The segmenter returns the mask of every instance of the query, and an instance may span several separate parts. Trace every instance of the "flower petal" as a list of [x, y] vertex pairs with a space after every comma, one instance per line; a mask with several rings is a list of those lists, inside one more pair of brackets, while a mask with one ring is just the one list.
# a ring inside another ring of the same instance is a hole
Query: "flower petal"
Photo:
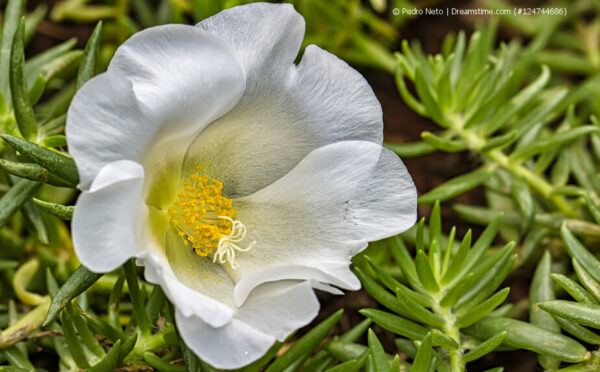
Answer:
[[244, 93], [246, 76], [236, 53], [223, 41], [211, 34], [193, 26], [171, 24], [153, 27], [137, 33], [129, 39], [116, 51], [108, 69], [109, 73], [118, 72], [126, 76], [132, 82], [134, 94], [146, 110], [163, 125], [160, 131], [159, 136], [183, 138], [197, 132], [216, 118], [230, 110]]
[[138, 258], [137, 264], [145, 267], [144, 275], [147, 281], [161, 286], [169, 300], [174, 304], [181, 316], [187, 319], [194, 319], [205, 326], [210, 328], [227, 326], [232, 320], [234, 314], [233, 309], [226, 305], [187, 286], [178, 279], [174, 273], [169, 263], [164, 255], [153, 253], [146, 253]]
[[[214, 36], [194, 26], [166, 25], [145, 30], [136, 34], [119, 47], [106, 73], [93, 78], [78, 91], [71, 104], [67, 118], [67, 136], [70, 152], [76, 160], [80, 173], [81, 187], [86, 188], [104, 165], [117, 160], [125, 159], [141, 162], [152, 144], [156, 145], [157, 135], [163, 142], [176, 138], [182, 139], [173, 148], [181, 158], [195, 134], [211, 122], [228, 111], [236, 104], [245, 88], [245, 74], [239, 61], [229, 46]], [[164, 146], [157, 150], [164, 151]]]
[[72, 228], [74, 248], [79, 259], [85, 267], [94, 272], [106, 272], [114, 270], [138, 252], [140, 225], [144, 218], [145, 208], [141, 200], [141, 192], [144, 176], [144, 170], [140, 165], [134, 162], [124, 160], [111, 163], [102, 168], [92, 184], [90, 190], [82, 192], [77, 202], [73, 217]]
[[309, 323], [318, 313], [320, 306], [319, 302], [309, 281], [296, 282], [287, 280], [268, 283], [263, 284], [254, 289], [244, 304], [236, 313], [235, 318], [243, 321], [259, 331], [274, 336], [278, 341], [283, 341], [295, 330]]
[[335, 56], [315, 46], [308, 46], [299, 66], [292, 64], [300, 47], [304, 26], [303, 18], [290, 5], [260, 3], [237, 7], [223, 12], [202, 22], [198, 26], [211, 32], [227, 41], [240, 57], [247, 75], [246, 91], [238, 104], [226, 115], [207, 127], [193, 143], [184, 165], [184, 178], [194, 171], [197, 164], [211, 163], [205, 169], [208, 174], [224, 182], [224, 193], [231, 197], [245, 196], [267, 186], [287, 173], [312, 150], [334, 142], [348, 140], [363, 140], [380, 144], [382, 140], [382, 115], [381, 108], [371, 88], [360, 74]]
[[211, 326], [194, 316], [185, 316], [177, 307], [176, 320], [178, 329], [187, 346], [199, 357], [206, 362], [217, 368], [224, 369], [232, 369], [244, 366], [261, 357], [276, 340], [273, 336], [258, 331], [238, 319], [234, 319], [222, 327], [216, 328]]
[[[248, 232], [245, 242], [257, 241], [252, 250], [238, 254], [236, 258], [240, 266], [236, 273], [240, 280], [235, 289], [236, 303], [241, 303], [249, 292], [257, 285], [270, 280], [315, 278], [320, 281], [354, 289], [359, 283], [348, 268], [351, 257], [366, 246], [366, 242], [378, 240], [401, 232], [413, 225], [416, 219], [416, 191], [411, 178], [401, 161], [394, 153], [370, 142], [350, 141], [332, 144], [313, 151], [285, 176], [271, 185], [247, 197], [234, 201], [238, 219], [247, 226]], [[316, 277], [315, 272], [323, 273]]]
[[228, 43], [239, 57], [247, 76], [247, 92], [257, 92], [271, 85], [270, 80], [281, 77], [293, 64], [302, 43], [305, 23], [301, 15], [295, 11], [292, 5], [286, 4], [252, 3], [227, 9], [199, 23], [197, 27], [213, 34]]
[[255, 289], [243, 307], [238, 310], [233, 320], [222, 328], [212, 328], [197, 318], [184, 316], [178, 311], [176, 317], [178, 328], [186, 344], [202, 359], [215, 367], [229, 369], [242, 367], [261, 357], [269, 349], [276, 339], [282, 341], [294, 330], [310, 322], [318, 314], [319, 304], [309, 282], [294, 283], [289, 281], [266, 284]]

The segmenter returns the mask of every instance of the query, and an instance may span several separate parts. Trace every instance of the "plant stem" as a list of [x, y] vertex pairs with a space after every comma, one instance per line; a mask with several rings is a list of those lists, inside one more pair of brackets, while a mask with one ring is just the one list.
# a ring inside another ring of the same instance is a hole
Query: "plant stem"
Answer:
[[467, 128], [464, 128], [464, 123], [461, 117], [456, 116], [452, 118], [448, 118], [448, 122], [451, 123], [450, 129], [467, 142], [469, 148], [472, 152], [477, 153], [485, 159], [497, 164], [515, 176], [525, 179], [528, 184], [541, 195], [549, 200], [563, 213], [568, 216], [576, 218], [578, 217], [571, 206], [565, 198], [559, 195], [552, 194], [554, 188], [546, 180], [525, 167], [520, 163], [512, 160], [503, 152], [499, 149], [494, 149], [483, 152], [481, 150], [485, 144], [485, 139], [475, 132]]
[[[432, 296], [433, 302], [432, 310], [444, 319], [444, 323], [443, 330], [445, 334], [461, 345], [460, 334], [460, 330], [456, 327], [455, 322], [456, 319], [451, 308], [447, 308], [440, 305], [440, 302], [443, 296]], [[448, 350], [450, 361], [450, 370], [453, 372], [462, 372], [466, 369], [466, 364], [463, 359], [462, 347], [459, 346], [458, 349]], [[443, 291], [439, 293], [445, 292]]]

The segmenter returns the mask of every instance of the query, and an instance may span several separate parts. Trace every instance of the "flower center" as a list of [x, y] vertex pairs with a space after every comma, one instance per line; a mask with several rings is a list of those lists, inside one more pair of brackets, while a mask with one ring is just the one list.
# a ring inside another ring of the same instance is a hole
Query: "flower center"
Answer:
[[230, 265], [233, 270], [239, 267], [235, 260], [236, 252], [244, 252], [249, 250], [254, 246], [255, 242], [250, 243], [245, 249], [237, 245], [246, 237], [247, 229], [242, 222], [234, 219], [236, 212], [232, 205], [232, 200], [227, 198], [222, 195], [223, 186], [222, 182], [202, 174], [203, 167], [197, 166], [195, 174], [191, 175], [189, 181], [184, 183], [183, 189], [178, 193], [175, 201], [167, 212], [167, 219], [176, 229], [179, 236], [184, 240], [184, 245], [189, 246], [200, 256], [205, 257], [213, 253], [213, 262]]

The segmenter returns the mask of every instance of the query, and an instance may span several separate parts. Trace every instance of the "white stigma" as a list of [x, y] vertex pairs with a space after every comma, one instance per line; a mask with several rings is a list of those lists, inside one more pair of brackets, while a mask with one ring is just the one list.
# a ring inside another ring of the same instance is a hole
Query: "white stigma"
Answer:
[[255, 241], [251, 243], [245, 248], [240, 247], [237, 243], [240, 243], [245, 237], [247, 233], [247, 228], [243, 223], [226, 216], [218, 216], [218, 218], [225, 219], [232, 223], [231, 232], [220, 239], [218, 243], [217, 249], [213, 257], [213, 262], [218, 262], [222, 264], [229, 263], [232, 269], [236, 269], [240, 266], [235, 261], [235, 257], [236, 251], [241, 252], [246, 252], [253, 248]]

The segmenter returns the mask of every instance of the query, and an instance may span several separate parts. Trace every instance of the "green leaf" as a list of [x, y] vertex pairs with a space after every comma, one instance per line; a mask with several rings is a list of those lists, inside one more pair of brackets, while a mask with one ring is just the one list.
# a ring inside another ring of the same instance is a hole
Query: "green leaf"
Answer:
[[585, 304], [562, 300], [554, 300], [552, 301], [546, 301], [539, 304], [540, 307], [553, 315], [561, 317], [583, 325], [595, 328], [600, 329], [600, 305], [596, 304]]
[[416, 323], [398, 316], [384, 311], [373, 309], [360, 309], [359, 313], [368, 318], [383, 328], [398, 335], [416, 340], [420, 340], [424, 338], [428, 331], [427, 329]]
[[290, 364], [302, 357], [307, 355], [313, 351], [329, 333], [337, 323], [342, 315], [343, 310], [339, 310], [328, 318], [316, 326], [310, 331], [298, 340], [284, 353], [271, 364], [264, 372], [278, 372], [282, 371]]
[[485, 133], [488, 135], [494, 132], [509, 120], [513, 116], [519, 112], [522, 108], [533, 100], [541, 91], [550, 79], [550, 69], [546, 66], [542, 66], [542, 71], [539, 77], [533, 82], [516, 95], [506, 104], [499, 109], [492, 118], [487, 121], [485, 125]]
[[441, 346], [449, 350], [455, 350], [459, 348], [459, 344], [455, 340], [443, 333], [436, 329], [433, 329], [430, 331], [431, 337], [432, 346]]
[[440, 201], [436, 201], [433, 206], [429, 221], [429, 241], [430, 247], [434, 241], [436, 242], [438, 247], [443, 247], [443, 243], [441, 238], [442, 234], [442, 229], [440, 205]]
[[62, 135], [54, 135], [43, 138], [41, 142], [40, 142], [42, 146], [52, 148], [64, 147], [67, 146], [67, 141], [66, 136]]
[[165, 361], [154, 354], [150, 352], [144, 352], [143, 357], [146, 362], [155, 369], [159, 371], [168, 372], [185, 372], [186, 368], [183, 366], [178, 366], [172, 365], [166, 361]]
[[587, 343], [595, 345], [600, 345], [600, 335], [599, 335], [583, 326], [580, 325], [574, 322], [557, 316], [555, 319], [558, 322], [562, 329], [581, 340]]
[[[400, 62], [397, 66], [395, 76], [395, 80], [398, 91], [400, 95], [404, 101], [413, 111], [422, 116], [427, 116], [427, 111], [424, 105], [416, 99], [407, 87], [404, 81], [404, 75], [402, 70]], [[435, 149], [432, 147], [432, 153]]]
[[390, 372], [390, 364], [388, 360], [388, 357], [381, 344], [374, 332], [370, 328], [368, 331], [368, 339], [369, 351], [375, 367], [375, 372]]
[[421, 305], [412, 300], [407, 296], [402, 293], [402, 289], [399, 287], [396, 289], [398, 302], [404, 305], [404, 306], [413, 316], [415, 318], [423, 323], [438, 327], [442, 327], [444, 325], [444, 321], [440, 315], [431, 312]]
[[28, 87], [32, 85], [39, 75], [44, 75], [47, 70], [46, 66], [69, 51], [77, 44], [77, 38], [72, 38], [70, 39], [42, 52], [27, 60], [25, 67], [25, 74], [27, 78]]
[[42, 244], [47, 245], [49, 242], [48, 238], [48, 234], [40, 211], [36, 205], [30, 200], [29, 200], [24, 203], [22, 207], [22, 211], [29, 223], [38, 239]]
[[499, 213], [494, 219], [485, 229], [472, 247], [468, 254], [465, 260], [464, 266], [466, 270], [470, 270], [484, 255], [486, 251], [490, 246], [495, 238], [502, 224], [503, 213]]
[[387, 148], [394, 152], [398, 155], [403, 158], [408, 158], [421, 156], [425, 155], [430, 154], [436, 151], [436, 148], [427, 143], [423, 142], [415, 142], [411, 143], [396, 144], [388, 143], [382, 144]]
[[119, 360], [123, 360], [131, 353], [135, 346], [137, 341], [138, 336], [138, 332], [132, 334], [123, 341], [121, 349], [119, 355]]
[[105, 352], [103, 347], [99, 344], [94, 335], [90, 330], [87, 322], [78, 311], [77, 311], [72, 303], [68, 303], [66, 307], [65, 311], [68, 312], [71, 320], [76, 329], [79, 336], [82, 342], [88, 350], [92, 352], [95, 356], [101, 358], [105, 356]]
[[15, 344], [24, 339], [37, 329], [39, 329], [48, 310], [50, 303], [51, 302], [47, 301], [37, 306], [25, 315], [20, 318], [14, 323], [0, 333], [0, 348], [4, 348]]
[[79, 175], [74, 160], [71, 158], [40, 146], [34, 143], [12, 136], [3, 134], [5, 135], [0, 135], [11, 147], [25, 155], [35, 162], [68, 182], [74, 187], [79, 183]]
[[478, 321], [497, 307], [506, 299], [511, 289], [507, 287], [492, 296], [483, 302], [475, 306], [467, 308], [468, 307], [459, 308], [456, 313], [456, 319], [455, 326], [459, 328], [467, 327]]
[[540, 354], [552, 356], [564, 362], [577, 363], [588, 359], [590, 355], [582, 345], [570, 338], [558, 333], [553, 332], [525, 322], [513, 319], [497, 317], [488, 317], [481, 320], [471, 327], [464, 329], [465, 333], [481, 339], [488, 339], [504, 331], [508, 332], [503, 344], [513, 347], [532, 351]]
[[468, 145], [466, 142], [458, 140], [452, 140], [441, 137], [427, 131], [421, 132], [421, 137], [425, 143], [429, 144], [436, 149], [446, 152], [459, 152], [464, 151], [468, 149]]
[[572, 258], [572, 264], [579, 281], [596, 300], [600, 302], [600, 283], [593, 278], [585, 269], [579, 262], [576, 258]]
[[433, 351], [431, 345], [431, 335], [429, 332], [420, 344], [417, 354], [414, 359], [410, 372], [428, 372], [430, 365], [432, 361], [432, 355]]
[[423, 70], [423, 65], [417, 65], [415, 72], [415, 77], [414, 84], [418, 95], [421, 100], [422, 104], [426, 110], [425, 115], [429, 117], [441, 126], [445, 127], [447, 126], [444, 121], [444, 117], [440, 110], [436, 94], [428, 82]]
[[116, 367], [120, 360], [121, 344], [121, 340], [117, 340], [110, 350], [103, 359], [98, 362], [93, 366], [86, 371], [90, 372], [109, 372], [114, 371]]
[[503, 331], [488, 339], [476, 347], [472, 349], [462, 357], [465, 362], [470, 362], [480, 358], [488, 354], [498, 347], [504, 340], [507, 335], [507, 331]]
[[43, 95], [45, 88], [45, 80], [43, 75], [38, 75], [34, 83], [31, 87], [28, 92], [28, 100], [31, 106], [35, 105]]
[[558, 132], [547, 138], [538, 140], [531, 144], [517, 150], [510, 155], [510, 158], [514, 160], [520, 160], [525, 159], [548, 150], [557, 148], [574, 141], [579, 138], [593, 133], [599, 133], [600, 129], [592, 125], [585, 125], [587, 126], [582, 126], [566, 131]]
[[537, 267], [532, 280], [530, 288], [529, 300], [530, 304], [530, 323], [555, 332], [559, 332], [560, 328], [554, 319], [550, 314], [539, 310], [537, 304], [541, 302], [555, 299], [552, 281], [550, 276], [552, 268], [552, 263], [551, 256], [549, 251], [545, 251]]
[[144, 332], [149, 332], [151, 329], [151, 325], [145, 309], [142, 294], [140, 290], [138, 273], [136, 271], [136, 267], [132, 260], [128, 260], [123, 266], [126, 279], [133, 308], [133, 313], [138, 327]]
[[356, 372], [360, 371], [365, 364], [368, 356], [368, 352], [366, 352], [357, 359], [350, 360], [333, 367], [326, 370], [326, 372]]
[[570, 231], [564, 223], [560, 229], [562, 239], [569, 255], [577, 260], [596, 281], [600, 281], [600, 261], [597, 260], [595, 256], [588, 251]]
[[600, 207], [598, 207], [591, 197], [589, 191], [585, 192], [582, 192], [582, 196], [584, 199], [587, 207], [595, 222], [600, 225]]
[[68, 312], [64, 310], [60, 315], [61, 324], [65, 339], [70, 351], [73, 358], [76, 364], [80, 368], [85, 368], [89, 367], [89, 365], [86, 354], [84, 350], [83, 345], [80, 341], [75, 330], [74, 325]]
[[402, 303], [399, 302], [396, 297], [382, 287], [373, 279], [357, 267], [354, 267], [354, 272], [361, 282], [365, 290], [379, 303], [398, 314], [411, 319], [415, 319], [415, 318]]
[[354, 343], [347, 342], [343, 342], [338, 340], [327, 342], [324, 346], [327, 351], [337, 359], [342, 361], [346, 361], [360, 358], [364, 352], [368, 352], [368, 348], [363, 345]]
[[95, 72], [97, 56], [100, 42], [100, 38], [102, 29], [102, 20], [96, 26], [86, 45], [81, 63], [79, 67], [77, 78], [77, 90], [89, 79], [94, 76]]
[[456, 177], [433, 189], [418, 198], [418, 204], [430, 204], [438, 200], [442, 202], [472, 189], [483, 183], [494, 171], [488, 167], [481, 167], [479, 169], [467, 174]]
[[514, 200], [523, 216], [524, 222], [525, 220], [522, 230], [523, 232], [529, 231], [534, 221], [535, 208], [531, 191], [528, 184], [523, 179], [519, 178], [513, 178], [511, 185], [511, 193]]
[[11, 50], [10, 67], [10, 87], [12, 98], [14, 112], [18, 127], [23, 137], [27, 139], [32, 140], [37, 137], [37, 125], [34, 112], [29, 100], [25, 78], [24, 71], [24, 18], [22, 18], [16, 31], [14, 37]]
[[[550, 252], [546, 250], [536, 269], [531, 283], [529, 296], [530, 306], [530, 322], [535, 325], [555, 332], [560, 333], [560, 326], [552, 315], [539, 308], [538, 304], [543, 301], [554, 300], [555, 298], [551, 277], [552, 263]], [[546, 370], [553, 370], [558, 369], [560, 365], [560, 361], [550, 356], [542, 355], [538, 355], [538, 363]]]
[[35, 370], [35, 368], [29, 360], [26, 353], [23, 349], [16, 347], [11, 347], [3, 350], [2, 354], [6, 359], [14, 367], [0, 367], [1, 368], [5, 368], [3, 372], [5, 371], [10, 372], [30, 372]]
[[456, 303], [457, 308], [463, 306], [470, 307], [481, 301], [494, 292], [511, 270], [516, 260], [516, 255], [511, 255], [516, 244], [512, 242], [507, 244], [501, 249], [493, 253], [474, 270], [473, 284]]
[[73, 185], [61, 178], [53, 174], [48, 172], [48, 170], [35, 163], [25, 163], [15, 162], [3, 159], [0, 159], [0, 168], [4, 169], [7, 172], [16, 176], [34, 181], [42, 182], [61, 187], [72, 187]]
[[35, 182], [25, 179], [21, 179], [14, 184], [11, 188], [0, 200], [0, 228], [5, 226], [14, 213], [26, 203], [37, 191], [41, 185], [39, 182]]
[[56, 295], [52, 300], [46, 319], [42, 326], [46, 326], [52, 322], [66, 305], [69, 302], [87, 289], [99, 279], [102, 275], [90, 271], [83, 266], [79, 266], [79, 268], [72, 274], [64, 285], [60, 289]]
[[55, 79], [67, 75], [80, 61], [83, 56], [83, 52], [79, 50], [73, 50], [75, 51], [70, 51], [45, 64], [41, 70], [41, 72], [44, 76], [45, 84], [48, 85]]
[[27, 44], [31, 39], [34, 35], [38, 26], [42, 22], [45, 17], [47, 13], [47, 5], [41, 2], [34, 10], [34, 11], [28, 14], [25, 20], [25, 43]]
[[580, 285], [576, 282], [565, 276], [561, 274], [551, 274], [552, 279], [558, 284], [572, 297], [578, 302], [590, 304], [598, 304], [597, 300], [588, 292]]
[[24, 7], [23, 0], [8, 0], [3, 17], [2, 41], [0, 48], [0, 93], [9, 107], [12, 101], [11, 97], [9, 81], [10, 71], [11, 55], [13, 40], [21, 19], [22, 11]]
[[411, 255], [408, 251], [405, 244], [400, 236], [395, 236], [388, 239], [387, 241], [390, 247], [392, 255], [394, 259], [406, 277], [413, 288], [417, 290], [422, 287], [419, 281], [414, 262]]
[[432, 270], [432, 268], [426, 255], [422, 250], [418, 250], [415, 261], [416, 265], [416, 270], [418, 275], [419, 281], [423, 286], [427, 290], [431, 292], [436, 293], [440, 290], [439, 286]]
[[51, 203], [47, 202], [34, 198], [33, 199], [34, 203], [43, 211], [54, 216], [64, 220], [71, 220], [73, 215], [74, 210], [74, 206], [66, 206], [59, 204]]
[[512, 130], [504, 134], [487, 139], [486, 143], [479, 151], [482, 153], [488, 152], [494, 149], [502, 148], [507, 146], [514, 142], [515, 140], [519, 138], [517, 130]]
[[46, 269], [46, 280], [48, 292], [51, 297], [54, 298], [58, 292], [59, 288], [58, 284], [50, 268], [48, 266]]
[[87, 322], [90, 328], [99, 334], [114, 342], [124, 337], [123, 332], [121, 328], [115, 328], [106, 322], [96, 315], [92, 313], [86, 311], [78, 305], [74, 305], [75, 308], [79, 313]]
[[384, 270], [378, 265], [369, 257], [365, 255], [365, 258], [370, 266], [373, 270], [379, 280], [391, 291], [395, 291], [397, 287], [403, 287], [403, 293], [411, 297], [411, 299], [424, 306], [432, 306], [432, 301], [430, 297], [421, 293], [416, 292], [409, 289], [399, 282], [388, 273]]
[[451, 287], [446, 293], [440, 302], [441, 305], [445, 307], [453, 307], [464, 294], [472, 287], [473, 283], [474, 273], [469, 273], [462, 278], [457, 284]]
[[471, 240], [472, 232], [470, 228], [463, 238], [460, 245], [458, 250], [453, 256], [449, 267], [442, 277], [441, 283], [445, 285], [457, 279], [457, 275], [462, 272], [465, 273], [462, 270], [463, 266], [468, 254], [471, 247]]

